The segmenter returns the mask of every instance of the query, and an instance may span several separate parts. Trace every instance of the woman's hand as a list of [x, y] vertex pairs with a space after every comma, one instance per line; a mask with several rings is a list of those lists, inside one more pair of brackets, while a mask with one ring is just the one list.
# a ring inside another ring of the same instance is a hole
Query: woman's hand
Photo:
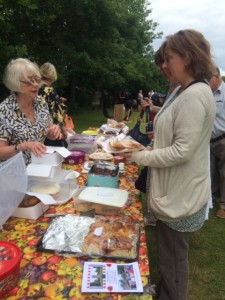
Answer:
[[149, 139], [150, 140], [152, 140], [154, 136], [154, 132], [152, 131], [150, 132], [146, 132], [147, 136]]
[[150, 106], [149, 101], [145, 100], [142, 100], [141, 103], [141, 107], [144, 108], [149, 107]]
[[50, 140], [61, 140], [63, 137], [63, 133], [62, 135], [61, 128], [58, 126], [60, 125], [52, 124], [51, 124], [48, 129], [47, 139], [48, 138]]
[[126, 158], [130, 158], [132, 153], [130, 152], [122, 152], [124, 153], [119, 153], [119, 156]]
[[42, 143], [34, 141], [28, 141], [30, 142], [25, 142], [18, 145], [18, 149], [21, 151], [26, 151], [33, 152], [35, 156], [40, 156], [45, 153], [47, 149], [45, 145]]
[[65, 139], [66, 141], [68, 133], [67, 134], [67, 129], [65, 126], [61, 128], [62, 135], [62, 139]]

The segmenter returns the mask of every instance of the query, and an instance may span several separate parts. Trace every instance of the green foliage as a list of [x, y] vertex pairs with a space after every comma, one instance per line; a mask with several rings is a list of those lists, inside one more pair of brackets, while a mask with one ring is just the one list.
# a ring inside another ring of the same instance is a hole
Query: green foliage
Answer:
[[152, 88], [161, 90], [166, 83], [155, 66], [154, 63], [152, 43], [155, 39], [160, 37], [162, 33], [156, 33], [157, 23], [150, 19], [151, 10], [147, 0], [78, 0], [50, 0], [46, 1], [28, 0], [0, 0], [0, 34], [1, 38], [0, 75], [2, 75], [4, 67], [10, 59], [20, 57], [27, 57], [39, 64], [49, 61], [56, 65], [59, 76], [56, 87], [65, 87], [66, 96], [71, 98], [74, 106], [78, 106], [80, 102], [75, 96], [77, 87], [86, 91], [91, 90], [137, 90], [141, 88], [147, 91]]

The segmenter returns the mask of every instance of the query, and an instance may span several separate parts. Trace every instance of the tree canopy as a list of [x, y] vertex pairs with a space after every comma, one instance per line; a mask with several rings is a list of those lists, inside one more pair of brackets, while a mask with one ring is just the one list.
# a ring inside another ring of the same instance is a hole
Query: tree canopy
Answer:
[[20, 57], [26, 57], [40, 64], [49, 61], [55, 65], [60, 78], [56, 83], [58, 87], [67, 87], [66, 94], [75, 101], [76, 88], [86, 91], [91, 95], [93, 91], [109, 90], [114, 91], [120, 90], [155, 89], [162, 89], [166, 82], [159, 72], [154, 63], [154, 54], [152, 42], [161, 36], [156, 30], [158, 24], [150, 19], [151, 12], [150, 3], [146, 0], [57, 0], [0, 0], [0, 45], [1, 49], [0, 64], [0, 73], [2, 78], [4, 68], [10, 59]]

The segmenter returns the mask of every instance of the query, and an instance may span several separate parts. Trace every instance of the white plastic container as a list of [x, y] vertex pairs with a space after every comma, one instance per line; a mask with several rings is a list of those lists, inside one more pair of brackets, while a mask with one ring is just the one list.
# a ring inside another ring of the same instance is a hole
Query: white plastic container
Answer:
[[60, 164], [53, 166], [55, 165], [39, 164], [32, 164], [34, 163], [27, 165], [27, 170], [28, 176], [34, 178], [51, 179], [55, 177], [58, 173], [62, 171], [62, 163], [58, 163]]
[[26, 168], [23, 157], [22, 153], [18, 153], [18, 154], [14, 156], [6, 161], [0, 164], [0, 191], [1, 189], [0, 198], [0, 226], [2, 226], [9, 217], [13, 215], [13, 213], [21, 202], [26, 192], [27, 188], [27, 182], [28, 180]]
[[70, 155], [71, 155], [71, 152], [67, 149], [64, 147], [58, 147], [48, 146], [47, 149], [46, 153], [45, 153], [39, 157], [35, 156], [32, 152], [31, 155], [31, 163], [34, 164], [49, 165], [56, 166], [63, 162], [64, 159]]
[[[60, 205], [65, 203], [72, 198], [78, 187], [75, 172], [68, 170], [63, 170], [63, 169], [52, 179], [48, 178], [48, 179], [39, 178], [35, 178], [29, 177], [28, 184], [27, 193], [29, 193], [29, 195], [33, 195], [41, 200], [43, 203], [48, 204], [48, 199], [52, 198], [55, 202], [49, 202], [49, 204], [54, 205]], [[33, 193], [32, 190], [33, 187], [40, 184], [43, 185], [54, 184], [58, 184], [60, 187], [60, 191], [56, 194], [58, 195], [52, 195], [52, 196], [47, 194]], [[48, 197], [45, 196], [47, 195]]]
[[19, 207], [14, 211], [13, 216], [16, 217], [30, 219], [36, 220], [38, 218], [49, 208], [49, 205], [45, 205], [44, 203], [40, 202], [35, 205], [30, 207]]
[[73, 196], [75, 209], [80, 212], [86, 212], [94, 209], [96, 214], [105, 215], [116, 215], [120, 214], [121, 209], [123, 208], [128, 198], [128, 191], [114, 188], [102, 187], [85, 187], [79, 191]]

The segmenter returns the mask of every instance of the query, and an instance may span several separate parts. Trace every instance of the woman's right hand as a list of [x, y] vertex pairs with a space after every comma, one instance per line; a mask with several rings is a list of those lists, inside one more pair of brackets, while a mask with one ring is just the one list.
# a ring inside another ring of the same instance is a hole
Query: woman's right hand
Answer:
[[33, 152], [35, 156], [40, 156], [46, 152], [47, 148], [44, 144], [36, 141], [27, 141], [29, 142], [25, 142], [18, 145], [18, 149], [21, 151], [26, 151]]
[[48, 128], [48, 131], [47, 138], [51, 140], [61, 140], [63, 138], [63, 134], [62, 134], [60, 126], [55, 124], [51, 124]]
[[142, 100], [141, 103], [141, 107], [144, 108], [148, 107], [149, 106], [149, 102], [145, 100]]
[[148, 132], [146, 132], [147, 136], [149, 139], [150, 140], [152, 140], [154, 137], [154, 132], [152, 131]]

